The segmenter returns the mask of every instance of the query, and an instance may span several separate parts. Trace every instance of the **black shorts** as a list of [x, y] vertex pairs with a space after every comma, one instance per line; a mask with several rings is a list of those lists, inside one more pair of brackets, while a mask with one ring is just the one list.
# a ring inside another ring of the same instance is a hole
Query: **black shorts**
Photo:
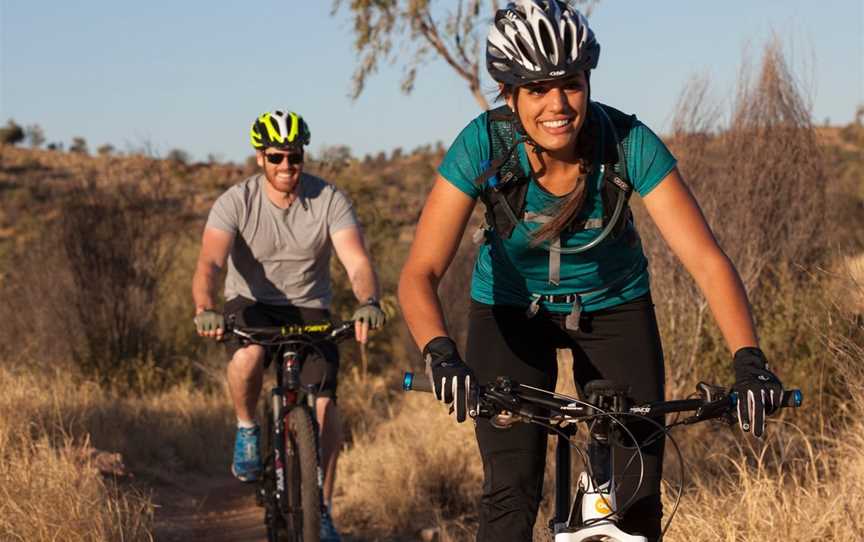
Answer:
[[[255, 327], [278, 326], [290, 324], [311, 324], [331, 321], [329, 310], [290, 306], [268, 305], [241, 297], [235, 297], [225, 303], [224, 312], [226, 319], [233, 316], [235, 325]], [[339, 365], [339, 351], [334, 343], [327, 342], [317, 345], [324, 357], [313, 350], [304, 359], [300, 382], [305, 386], [312, 386], [318, 396], [336, 398], [338, 369]], [[225, 342], [230, 358], [241, 346], [237, 340], [229, 340]], [[268, 349], [265, 355], [265, 364], [269, 361], [272, 352]]]

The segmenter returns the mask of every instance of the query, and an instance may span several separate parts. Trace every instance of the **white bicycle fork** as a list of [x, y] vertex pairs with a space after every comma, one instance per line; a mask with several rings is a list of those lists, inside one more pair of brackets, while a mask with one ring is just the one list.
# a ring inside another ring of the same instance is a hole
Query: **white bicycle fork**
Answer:
[[647, 538], [628, 534], [619, 529], [616, 524], [617, 517], [610, 515], [616, 507], [614, 489], [610, 480], [598, 488], [594, 487], [593, 483], [587, 473], [582, 472], [579, 478], [577, 489], [581, 497], [580, 507], [582, 524], [587, 526], [573, 528], [563, 524], [556, 524], [554, 542], [647, 542]]

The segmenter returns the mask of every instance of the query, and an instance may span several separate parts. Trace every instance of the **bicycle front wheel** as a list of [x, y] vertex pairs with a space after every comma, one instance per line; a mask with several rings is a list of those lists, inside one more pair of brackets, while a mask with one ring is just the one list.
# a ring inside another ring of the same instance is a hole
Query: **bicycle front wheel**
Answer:
[[288, 478], [286, 487], [290, 509], [288, 521], [296, 540], [304, 542], [320, 542], [321, 499], [318, 475], [318, 464], [317, 435], [311, 414], [307, 408], [296, 407], [289, 410], [285, 418], [285, 444]]

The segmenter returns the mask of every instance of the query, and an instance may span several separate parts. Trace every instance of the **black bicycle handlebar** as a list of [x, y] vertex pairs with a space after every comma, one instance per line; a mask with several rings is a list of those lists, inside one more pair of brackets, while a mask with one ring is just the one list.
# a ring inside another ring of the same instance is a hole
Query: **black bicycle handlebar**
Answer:
[[262, 327], [236, 326], [230, 322], [226, 323], [225, 335], [232, 335], [252, 343], [270, 346], [281, 344], [303, 342], [309, 344], [324, 341], [338, 341], [346, 338], [353, 333], [355, 323], [352, 319], [337, 325], [327, 322], [312, 324], [294, 324], [282, 326], [266, 326]]
[[[570, 506], [570, 449], [581, 449], [571, 441], [577, 422], [587, 423], [591, 438], [586, 452], [580, 452], [593, 488], [611, 480], [613, 469], [609, 447], [615, 434], [617, 443], [630, 442], [629, 447], [638, 459], [639, 481], [632, 493], [617, 510], [626, 510], [640, 492], [645, 471], [643, 448], [656, 440], [659, 435], [666, 435], [679, 459], [681, 480], [671, 513], [662, 532], [666, 532], [676, 512], [683, 492], [685, 475], [680, 449], [669, 431], [675, 426], [716, 419], [734, 423], [737, 415], [737, 393], [701, 382], [697, 387], [699, 398], [662, 401], [631, 405], [628, 395], [628, 387], [608, 381], [591, 381], [584, 388], [587, 401], [520, 384], [504, 377], [500, 377], [492, 383], [474, 388], [469, 413], [473, 418], [488, 418], [495, 427], [505, 428], [516, 422], [525, 422], [539, 425], [558, 435], [558, 446], [556, 450], [556, 483], [555, 518], [561, 523], [569, 525], [577, 500]], [[645, 441], [639, 442], [626, 425], [626, 417], [639, 417], [656, 426], [657, 431]], [[403, 374], [402, 386], [405, 391], [433, 392], [428, 375], [407, 372]], [[803, 394], [798, 388], [783, 391], [780, 407], [800, 407], [803, 402]], [[667, 425], [659, 415], [691, 412]], [[607, 516], [593, 519], [594, 523], [608, 520], [616, 511], [611, 511]], [[629, 436], [629, 440], [620, 440], [621, 436]]]
[[[653, 416], [696, 411], [695, 415], [683, 423], [691, 423], [721, 417], [734, 411], [738, 401], [737, 392], [723, 392], [721, 388], [700, 383], [698, 389], [702, 397], [679, 400], [661, 401], [630, 406], [625, 413], [634, 415]], [[504, 399], [516, 404], [523, 402], [548, 408], [575, 417], [596, 415], [598, 412], [596, 407], [583, 401], [575, 401], [562, 395], [555, 395], [550, 399], [534, 396], [527, 397], [519, 391], [522, 387], [514, 381], [507, 390], [503, 392], [492, 387], [478, 387], [477, 391], [479, 400], [493, 399], [499, 402]], [[402, 388], [406, 391], [433, 392], [433, 387], [427, 375], [407, 372], [403, 375]], [[797, 408], [803, 404], [803, 393], [797, 388], [783, 391], [780, 408]]]

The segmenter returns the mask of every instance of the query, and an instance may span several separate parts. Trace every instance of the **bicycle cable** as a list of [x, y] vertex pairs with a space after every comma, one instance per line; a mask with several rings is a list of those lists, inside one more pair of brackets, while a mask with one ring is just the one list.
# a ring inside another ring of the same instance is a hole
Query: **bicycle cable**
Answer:
[[[569, 396], [530, 386], [519, 384], [521, 388], [529, 389], [555, 398], [574, 402], [600, 412], [595, 415], [579, 419], [587, 423], [592, 418], [608, 417], [622, 428], [636, 445], [628, 446], [620, 442], [616, 444], [623, 449], [636, 451], [629, 459], [623, 470], [627, 470], [634, 459], [638, 456], [640, 461], [640, 469], [639, 482], [627, 500], [605, 517], [582, 520], [586, 526], [592, 525], [608, 519], [613, 515], [626, 510], [636, 498], [644, 482], [644, 456], [643, 447], [650, 446], [662, 435], [667, 436], [672, 444], [678, 459], [680, 480], [672, 510], [661, 532], [660, 541], [664, 537], [680, 506], [686, 477], [685, 473], [683, 455], [677, 442], [670, 432], [672, 428], [685, 423], [677, 421], [670, 425], [666, 426], [650, 417], [628, 412], [615, 412], [605, 411], [594, 405]], [[651, 435], [640, 445], [634, 434], [615, 416], [628, 416], [647, 421], [660, 429]], [[597, 483], [590, 465], [590, 461], [586, 461], [585, 453], [577, 446], [571, 443], [571, 448], [577, 449], [585, 466], [592, 484], [597, 488]], [[572, 519], [575, 507], [575, 498], [568, 515], [568, 524]], [[555, 430], [561, 434], [565, 433]]]
[[[645, 472], [644, 455], [636, 437], [624, 423], [615, 418], [613, 414], [587, 402], [570, 396], [522, 384], [518, 384], [520, 388], [527, 389], [558, 399], [567, 401], [587, 407], [598, 412], [597, 414], [581, 417], [578, 421], [588, 422], [595, 418], [607, 417], [621, 428], [631, 439], [636, 445], [640, 462], [639, 480], [635, 488], [623, 505], [618, 506], [604, 517], [584, 520], [585, 525], [591, 525], [608, 519], [614, 515], [618, 514], [618, 510], [626, 510], [635, 500], [643, 485]], [[580, 455], [583, 459], [590, 480], [595, 489], [599, 489], [593, 470], [580, 449]], [[572, 519], [575, 503], [574, 499], [568, 518], [568, 522]], [[566, 436], [569, 442], [569, 436], [556, 430], [560, 434]], [[577, 447], [571, 442], [571, 447]], [[589, 430], [589, 439], [591, 434]]]
[[[652, 423], [660, 429], [647, 438], [643, 446], [649, 446], [658, 439], [661, 434], [666, 436], [672, 444], [678, 458], [680, 482], [677, 489], [675, 500], [672, 510], [661, 532], [660, 538], [657, 540], [662, 541], [676, 514], [683, 496], [683, 491], [686, 476], [684, 466], [684, 459], [677, 441], [671, 433], [672, 428], [684, 424], [684, 422], [678, 422], [665, 426], [654, 419], [643, 415], [629, 412], [619, 412], [613, 414], [634, 417]], [[638, 448], [618, 443], [619, 447], [628, 450], [636, 449], [641, 454], [641, 447]], [[624, 468], [625, 471], [629, 466], [636, 454], [632, 454]]]

